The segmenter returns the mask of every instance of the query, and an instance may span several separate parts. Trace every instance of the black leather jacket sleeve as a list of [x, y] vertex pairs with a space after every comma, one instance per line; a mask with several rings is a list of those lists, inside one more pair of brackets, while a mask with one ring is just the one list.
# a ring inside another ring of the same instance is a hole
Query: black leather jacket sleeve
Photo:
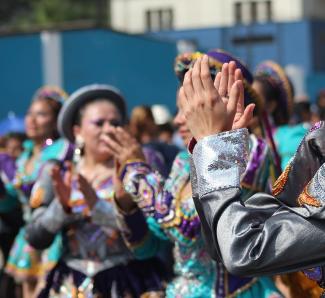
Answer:
[[325, 166], [322, 166], [325, 147], [321, 138], [324, 132], [324, 127], [323, 123], [305, 137], [290, 165], [276, 183], [273, 196], [262, 193], [257, 193], [244, 202], [241, 200], [240, 177], [245, 170], [247, 151], [247, 142], [248, 134], [246, 130], [239, 130], [208, 137], [198, 142], [193, 152], [193, 173], [192, 180], [194, 199], [202, 224], [204, 234], [212, 257], [221, 259], [230, 272], [237, 275], [263, 275], [290, 272], [325, 264], [325, 211]]

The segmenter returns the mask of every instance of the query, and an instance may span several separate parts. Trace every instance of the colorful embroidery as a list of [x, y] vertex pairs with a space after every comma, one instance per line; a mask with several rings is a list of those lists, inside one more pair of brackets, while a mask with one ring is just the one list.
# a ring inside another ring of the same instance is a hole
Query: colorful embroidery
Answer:
[[297, 200], [297, 201], [300, 206], [305, 205], [307, 205], [315, 207], [321, 207], [321, 204], [319, 200], [311, 196], [308, 191], [308, 186], [309, 188], [310, 182], [304, 189], [302, 193], [299, 196]]
[[292, 167], [290, 162], [288, 165], [277, 180], [274, 185], [272, 191], [273, 196], [277, 196], [283, 191], [284, 187], [288, 180], [289, 174]]

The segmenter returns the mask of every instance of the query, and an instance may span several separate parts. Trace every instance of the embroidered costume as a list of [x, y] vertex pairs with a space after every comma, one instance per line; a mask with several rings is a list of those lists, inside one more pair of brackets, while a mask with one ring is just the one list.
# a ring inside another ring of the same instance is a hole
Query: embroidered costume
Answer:
[[[176, 277], [167, 285], [166, 297], [182, 297], [186, 298], [201, 297], [280, 297], [270, 279], [266, 278], [257, 279], [249, 278], [239, 278], [227, 273], [222, 264], [211, 260], [205, 247], [201, 232], [201, 224], [192, 199], [192, 193], [189, 187], [190, 175], [190, 159], [187, 152], [181, 152], [175, 160], [170, 175], [166, 181], [158, 174], [153, 171], [147, 164], [140, 161], [131, 162], [126, 165], [121, 175], [126, 190], [133, 195], [134, 199], [147, 218], [149, 228], [147, 234], [139, 234], [133, 220], [135, 214], [130, 215], [126, 214], [121, 215], [124, 228], [124, 234], [129, 246], [137, 256], [145, 255], [158, 247], [160, 239], [168, 238], [175, 243], [174, 253], [175, 263], [174, 270]], [[256, 186], [256, 182], [263, 176], [260, 170], [252, 166], [247, 172], [246, 182]], [[259, 147], [261, 158], [265, 152], [255, 143], [252, 148]], [[263, 166], [255, 161], [254, 165], [258, 164], [263, 170]], [[141, 212], [138, 211], [137, 217], [141, 218]], [[256, 151], [251, 155], [256, 156]], [[251, 192], [248, 188], [247, 193]], [[262, 160], [256, 157], [258, 161]], [[267, 181], [262, 179], [260, 181]]]

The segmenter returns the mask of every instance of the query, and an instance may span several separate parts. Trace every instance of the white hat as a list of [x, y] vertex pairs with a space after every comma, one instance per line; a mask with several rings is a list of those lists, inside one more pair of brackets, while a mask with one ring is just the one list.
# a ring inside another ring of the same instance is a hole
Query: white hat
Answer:
[[154, 118], [155, 123], [158, 125], [162, 125], [167, 123], [171, 121], [172, 117], [170, 112], [167, 106], [158, 104], [156, 104], [151, 106], [151, 110]]

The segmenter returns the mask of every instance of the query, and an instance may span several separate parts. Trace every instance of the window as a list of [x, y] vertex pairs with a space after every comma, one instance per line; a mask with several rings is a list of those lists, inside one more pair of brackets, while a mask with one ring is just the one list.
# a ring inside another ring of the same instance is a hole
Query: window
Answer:
[[272, 7], [271, 3], [272, 5], [271, 1], [266, 1], [266, 21], [268, 22], [272, 21]]
[[236, 3], [235, 4], [235, 23], [237, 24], [241, 24], [243, 22], [242, 17], [242, 3], [238, 2]]
[[257, 3], [255, 2], [251, 2], [250, 5], [250, 9], [251, 21], [252, 23], [256, 23], [257, 21]]
[[173, 28], [173, 10], [171, 9], [158, 9], [156, 10], [147, 10], [146, 13], [146, 26], [148, 31], [168, 30]]
[[272, 21], [272, 1], [270, 0], [264, 1], [243, 1], [234, 3], [234, 15], [236, 24], [244, 24], [260, 22], [268, 22]]

